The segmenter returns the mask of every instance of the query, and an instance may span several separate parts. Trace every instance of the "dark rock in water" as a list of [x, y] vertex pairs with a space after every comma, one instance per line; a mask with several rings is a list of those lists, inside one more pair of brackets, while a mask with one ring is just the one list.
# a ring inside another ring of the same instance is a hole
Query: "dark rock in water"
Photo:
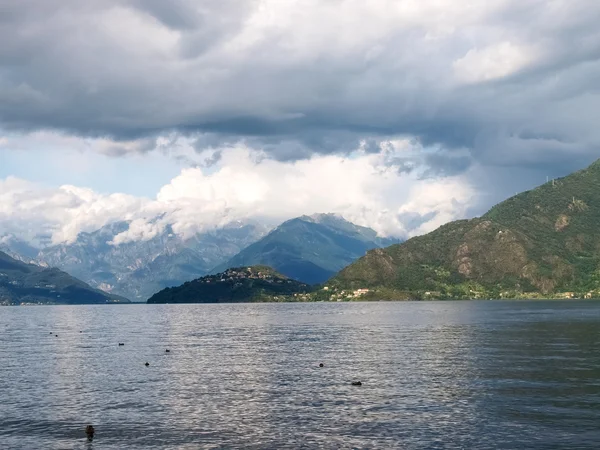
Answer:
[[92, 441], [95, 431], [94, 427], [91, 425], [87, 425], [85, 430], [87, 437], [89, 441]]
[[149, 366], [150, 365], [147, 361], [145, 364], [145, 366]]
[[354, 386], [361, 386], [362, 384], [362, 382], [360, 381], [353, 381], [351, 384]]
[[165, 350], [166, 353], [170, 353], [170, 350], [168, 349]]

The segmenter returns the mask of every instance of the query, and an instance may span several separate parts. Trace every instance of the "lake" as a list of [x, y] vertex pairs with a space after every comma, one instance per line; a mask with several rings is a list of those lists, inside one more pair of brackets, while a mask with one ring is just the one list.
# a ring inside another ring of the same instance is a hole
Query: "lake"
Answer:
[[[0, 449], [159, 449], [240, 448], [271, 449], [298, 448], [449, 449], [600, 449], [600, 303], [591, 301], [451, 301], [358, 303], [45, 306], [0, 308]], [[97, 429], [92, 443], [87, 441], [84, 430], [88, 423]], [[350, 385], [360, 379], [362, 386]]]

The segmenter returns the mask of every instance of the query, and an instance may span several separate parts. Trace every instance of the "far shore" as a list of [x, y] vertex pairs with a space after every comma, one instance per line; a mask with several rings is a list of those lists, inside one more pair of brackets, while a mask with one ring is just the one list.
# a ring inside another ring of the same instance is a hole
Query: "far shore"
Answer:
[[385, 299], [363, 300], [331, 301], [297, 301], [299, 300], [285, 301], [278, 300], [272, 301], [213, 302], [161, 303], [150, 303], [142, 302], [91, 304], [87, 303], [68, 304], [50, 303], [31, 303], [9, 304], [0, 304], [0, 306], [10, 307], [45, 306], [121, 306], [144, 305], [214, 305], [225, 304], [229, 305], [240, 304], [302, 304], [319, 303], [338, 304], [361, 303], [385, 303], [392, 302], [396, 303], [405, 302], [474, 302], [512, 302], [535, 301], [553, 301], [567, 302], [582, 301], [589, 302], [600, 301], [600, 298], [557, 298], [523, 297], [521, 298], [510, 298], [488, 299], [477, 298], [467, 299], [456, 298], [452, 299]]

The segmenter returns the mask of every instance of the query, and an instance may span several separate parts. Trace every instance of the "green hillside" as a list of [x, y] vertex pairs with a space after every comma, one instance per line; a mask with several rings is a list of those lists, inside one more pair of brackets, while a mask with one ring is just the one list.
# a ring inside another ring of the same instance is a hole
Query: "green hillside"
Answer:
[[91, 304], [114, 303], [130, 303], [125, 298], [109, 294], [103, 291], [92, 288], [85, 283], [56, 268], [47, 268], [19, 261], [0, 251], [0, 304], [7, 305], [24, 303], [45, 304]]
[[310, 284], [315, 284], [324, 282], [341, 269], [365, 254], [368, 250], [397, 242], [397, 240], [378, 237], [376, 232], [369, 228], [358, 226], [334, 214], [317, 214], [312, 216], [304, 216], [286, 221], [263, 238], [247, 247], [225, 263], [215, 268], [212, 272], [219, 272], [231, 267], [266, 265], [291, 278]]
[[365, 288], [371, 289], [365, 298], [479, 298], [524, 297], [600, 297], [600, 160], [587, 168], [515, 196], [497, 205], [480, 218], [449, 223], [426, 235], [411, 239], [402, 244], [374, 250], [346, 268], [327, 283], [333, 290]]
[[206, 303], [272, 301], [282, 301], [305, 300], [306, 294], [311, 291], [310, 286], [284, 276], [269, 267], [262, 266], [232, 268], [218, 274], [205, 276], [176, 287], [164, 289], [152, 296], [146, 303]]

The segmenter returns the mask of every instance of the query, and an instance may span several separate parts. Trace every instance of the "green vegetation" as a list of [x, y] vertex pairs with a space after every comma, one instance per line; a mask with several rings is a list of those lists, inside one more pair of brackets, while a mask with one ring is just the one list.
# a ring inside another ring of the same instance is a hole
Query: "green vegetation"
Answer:
[[185, 283], [178, 287], [164, 289], [151, 297], [147, 303], [201, 303], [287, 301], [310, 301], [309, 293], [313, 290], [309, 285], [288, 278], [266, 266], [253, 266], [249, 267], [232, 268], [215, 275], [210, 275]]
[[0, 252], [0, 305], [27, 304], [93, 304], [116, 303], [130, 303], [125, 298], [109, 294], [103, 291], [92, 288], [85, 283], [55, 268], [47, 268], [22, 262], [12, 258], [5, 253]]
[[341, 269], [365, 254], [369, 249], [390, 245], [399, 241], [392, 239], [379, 238], [374, 230], [352, 224], [341, 217], [333, 214], [317, 214], [312, 216], [303, 216], [285, 222], [259, 241], [249, 246], [225, 263], [215, 268], [213, 272], [220, 272], [230, 267], [237, 267], [257, 265], [266, 265], [289, 277], [310, 284], [315, 284], [324, 282]]
[[430, 233], [384, 249], [376, 249], [344, 269], [327, 283], [330, 293], [368, 288], [369, 292], [360, 298], [376, 298], [446, 299], [481, 298], [600, 298], [600, 160], [588, 168], [513, 197], [497, 205], [480, 218], [449, 223]]

